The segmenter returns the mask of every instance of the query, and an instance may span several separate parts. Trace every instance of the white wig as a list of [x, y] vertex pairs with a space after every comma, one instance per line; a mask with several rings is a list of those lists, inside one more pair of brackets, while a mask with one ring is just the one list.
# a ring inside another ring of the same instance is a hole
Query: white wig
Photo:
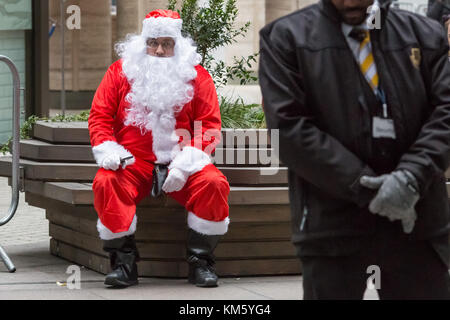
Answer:
[[[172, 148], [177, 144], [179, 137], [174, 133], [176, 123], [175, 114], [194, 98], [193, 80], [198, 76], [195, 67], [200, 63], [201, 58], [191, 39], [181, 35], [181, 29], [182, 19], [161, 18], [149, 18], [144, 21], [144, 28], [142, 33], [138, 35], [134, 34], [128, 35], [125, 41], [118, 43], [115, 48], [118, 54], [122, 59], [122, 71], [130, 83], [131, 89], [126, 98], [129, 106], [124, 124], [135, 126], [141, 129], [142, 135], [151, 130], [154, 138], [154, 150], [159, 162], [168, 162], [172, 157], [168, 148]], [[148, 38], [166, 37], [171, 36], [175, 40], [174, 57], [155, 57], [147, 54], [147, 42]]]

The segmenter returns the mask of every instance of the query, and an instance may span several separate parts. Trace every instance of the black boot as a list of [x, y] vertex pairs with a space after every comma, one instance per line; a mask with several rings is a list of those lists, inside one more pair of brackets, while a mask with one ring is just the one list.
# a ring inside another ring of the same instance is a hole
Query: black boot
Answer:
[[188, 234], [187, 247], [187, 260], [189, 264], [189, 282], [199, 287], [216, 287], [218, 279], [214, 268], [215, 260], [213, 253], [221, 237], [220, 235], [213, 235], [213, 236], [201, 234], [189, 228]]
[[115, 287], [126, 287], [138, 284], [138, 271], [136, 262], [139, 261], [139, 254], [136, 245], [134, 235], [131, 235], [116, 239], [110, 240], [104, 240], [104, 250], [109, 253], [112, 272], [106, 276], [104, 284]]

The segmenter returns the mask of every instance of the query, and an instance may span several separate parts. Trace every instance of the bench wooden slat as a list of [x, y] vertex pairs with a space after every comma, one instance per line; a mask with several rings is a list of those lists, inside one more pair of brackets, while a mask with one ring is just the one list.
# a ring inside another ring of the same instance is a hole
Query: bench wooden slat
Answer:
[[38, 138], [38, 139], [54, 143], [81, 144], [90, 144], [90, 141], [88, 127], [88, 122], [50, 122], [38, 121], [33, 127], [33, 136]]
[[[218, 260], [216, 265], [218, 275], [222, 277], [227, 276], [273, 275], [301, 274], [301, 265], [299, 259], [279, 259], [258, 259], [236, 260]], [[105, 274], [111, 271], [108, 257], [89, 252], [51, 238], [50, 245], [50, 249], [52, 254], [85, 266], [98, 272]], [[160, 261], [143, 259], [138, 265], [139, 276], [146, 277], [172, 277], [186, 278], [188, 269], [186, 261]]]
[[[25, 169], [25, 178], [29, 180], [39, 180], [55, 182], [57, 181], [62, 182], [70, 181], [74, 182], [87, 181], [93, 181], [94, 178], [99, 168], [95, 163], [78, 163], [56, 162], [41, 162], [30, 160], [21, 159], [20, 163]], [[251, 167], [236, 168], [234, 167], [217, 167], [227, 178], [230, 185], [287, 185], [287, 168]], [[0, 158], [0, 176], [11, 177], [11, 157]]]
[[[66, 182], [43, 182], [39, 181], [25, 180], [25, 191], [44, 196], [51, 199], [60, 200], [69, 204], [88, 205], [93, 205], [93, 193], [91, 184], [86, 184]], [[229, 205], [250, 205], [257, 204], [261, 205], [268, 204], [289, 204], [288, 191], [288, 187], [232, 187], [229, 197]], [[151, 197], [146, 197], [141, 204], [143, 206], [164, 206], [162, 207], [180, 206], [177, 202], [170, 197], [162, 197], [158, 200]]]
[[20, 157], [26, 159], [40, 161], [76, 162], [95, 162], [92, 152], [92, 149], [90, 145], [55, 145], [39, 140], [22, 140], [20, 143]]
[[[290, 234], [291, 230], [290, 221], [282, 222], [278, 222], [276, 218], [271, 222], [235, 222], [233, 219], [233, 212], [230, 212], [230, 216], [231, 222], [228, 233], [222, 239], [223, 242], [248, 241], [290, 241]], [[169, 223], [141, 222], [138, 215], [138, 224], [136, 234], [136, 240], [144, 242], [174, 242], [185, 241], [187, 234], [187, 227], [185, 215], [180, 214], [175, 223]], [[94, 237], [98, 237], [98, 232], [96, 226], [97, 220], [71, 216], [63, 213], [47, 209], [46, 216], [51, 223]]]
[[288, 182], [288, 169], [285, 167], [273, 167], [275, 168], [263, 167], [256, 168], [250, 167], [241, 168], [229, 167], [217, 167], [226, 177], [230, 185], [241, 185], [246, 186], [257, 185], [261, 186], [266, 185], [283, 185], [287, 186]]
[[[25, 168], [25, 178], [29, 180], [56, 181], [64, 182], [69, 181], [75, 182], [86, 181], [93, 181], [95, 175], [99, 168], [95, 163], [78, 163], [56, 162], [39, 162], [31, 160], [21, 159], [19, 164]], [[2, 157], [0, 160], [0, 176], [9, 177], [11, 176], [11, 157]]]
[[[232, 223], [267, 223], [290, 222], [291, 216], [289, 205], [275, 205], [235, 205], [230, 207], [230, 216]], [[62, 221], [67, 220], [78, 221], [82, 218], [96, 222], [97, 218], [97, 214], [93, 206], [89, 206], [71, 205], [58, 200], [49, 199], [32, 193], [26, 193], [25, 200], [29, 205], [41, 208], [46, 209], [48, 215], [55, 211], [57, 215], [62, 215]], [[171, 223], [186, 224], [186, 212], [184, 208], [180, 207], [156, 207], [150, 208], [139, 206], [137, 208], [137, 214], [139, 222], [154, 223], [164, 223], [169, 220]]]
[[[38, 121], [33, 127], [33, 136], [37, 139], [47, 141], [56, 144], [90, 144], [88, 126], [88, 122], [54, 122]], [[266, 129], [228, 129], [224, 128], [222, 131], [222, 137], [221, 144], [217, 146], [222, 148], [222, 143], [235, 140], [236, 147], [238, 144], [242, 147], [252, 147], [254, 148], [270, 146], [270, 135]]]
[[[39, 140], [21, 140], [20, 147], [21, 158], [31, 160], [43, 162], [65, 162], [72, 163], [76, 162], [87, 163], [96, 163], [92, 153], [92, 149], [90, 145], [58, 144], [58, 145]], [[229, 148], [231, 149], [216, 148], [215, 154], [212, 158], [212, 162], [219, 166], [280, 166], [281, 164], [277, 158], [272, 158], [272, 154], [273, 150], [268, 148]]]
[[[215, 251], [215, 256], [219, 259], [231, 259], [276, 258], [295, 258], [295, 250], [289, 239], [284, 241], [235, 241], [233, 242], [221, 241]], [[50, 223], [49, 228], [50, 236], [55, 239], [72, 245], [79, 248], [101, 255], [105, 255], [103, 248], [103, 242], [98, 236], [88, 235], [65, 227]], [[173, 242], [153, 242], [149, 246], [147, 242], [138, 242], [137, 244], [141, 258], [146, 259], [185, 259], [186, 255], [186, 245], [185, 241]]]

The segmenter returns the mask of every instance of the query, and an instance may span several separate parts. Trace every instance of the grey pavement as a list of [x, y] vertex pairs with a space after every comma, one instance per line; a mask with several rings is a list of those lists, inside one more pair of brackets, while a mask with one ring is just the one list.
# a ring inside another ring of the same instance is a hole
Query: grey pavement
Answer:
[[[18, 210], [15, 217], [6, 225], [0, 228], [0, 244], [6, 251], [17, 268], [16, 273], [8, 273], [4, 265], [0, 261], [0, 300], [103, 300], [134, 299], [185, 300], [299, 300], [303, 297], [301, 276], [253, 277], [231, 278], [220, 278], [219, 287], [210, 289], [198, 288], [193, 286], [183, 279], [140, 278], [140, 285], [120, 290], [105, 288], [103, 284], [104, 276], [98, 273], [83, 267], [80, 268], [80, 289], [70, 287], [72, 282], [73, 274], [66, 272], [73, 263], [51, 255], [49, 249], [48, 223], [45, 217], [45, 210], [29, 206], [24, 201], [24, 194], [22, 194]], [[0, 178], [0, 215], [3, 216], [9, 208], [11, 191], [7, 184], [7, 178]], [[366, 290], [365, 299], [378, 299], [377, 293], [372, 290]]]

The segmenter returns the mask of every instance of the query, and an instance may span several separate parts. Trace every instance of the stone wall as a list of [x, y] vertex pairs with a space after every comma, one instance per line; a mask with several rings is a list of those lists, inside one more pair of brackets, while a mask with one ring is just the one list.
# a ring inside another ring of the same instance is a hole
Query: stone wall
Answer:
[[[110, 0], [71, 0], [65, 2], [65, 6], [74, 5], [78, 5], [81, 10], [81, 30], [70, 30], [65, 27], [65, 89], [75, 91], [84, 90], [95, 90], [112, 60], [112, 23], [110, 11]], [[60, 0], [50, 0], [49, 7], [49, 14], [50, 18], [57, 20], [58, 24], [53, 36], [49, 39], [50, 81], [50, 90], [61, 90], [61, 56], [62, 52], [61, 45], [60, 4]], [[65, 14], [66, 19], [71, 15]]]
[[140, 32], [142, 29], [142, 22], [147, 14], [151, 11], [155, 9], [166, 8], [167, 4], [167, 0], [136, 0], [132, 1], [126, 0], [117, 0], [117, 32], [118, 40], [124, 39], [127, 34], [130, 33]]
[[[251, 22], [251, 26], [245, 38], [238, 39], [238, 42], [226, 48], [219, 51], [216, 55], [224, 60], [228, 63], [232, 62], [234, 56], [240, 57], [259, 52], [259, 30], [267, 24], [274, 20], [306, 6], [317, 2], [317, 0], [237, 0], [239, 12], [238, 24], [242, 25], [249, 21]], [[218, 93], [235, 98], [240, 97], [247, 103], [260, 103], [262, 100], [260, 89], [258, 85], [252, 85], [242, 86], [231, 85], [220, 89]], [[252, 66], [255, 73], [258, 69], [258, 62]]]
[[[259, 30], [267, 24], [274, 20], [297, 10], [306, 6], [317, 2], [317, 0], [237, 0], [238, 9], [239, 9], [238, 25], [243, 25], [248, 21], [252, 22], [249, 30], [245, 37], [238, 39], [238, 43], [231, 45], [217, 54], [222, 57], [223, 57], [227, 63], [231, 63], [234, 56], [246, 56], [259, 52]], [[258, 65], [256, 64], [253, 69], [257, 70]]]

